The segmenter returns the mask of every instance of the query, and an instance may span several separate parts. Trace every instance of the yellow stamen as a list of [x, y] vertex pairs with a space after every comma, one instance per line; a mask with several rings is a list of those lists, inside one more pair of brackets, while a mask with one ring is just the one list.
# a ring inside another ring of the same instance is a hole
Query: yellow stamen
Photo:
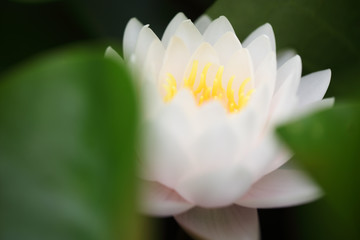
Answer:
[[[195, 60], [192, 65], [190, 73], [188, 78], [184, 78], [184, 87], [188, 89], [193, 93], [194, 97], [200, 106], [207, 101], [212, 100], [210, 99], [221, 101], [226, 108], [231, 113], [239, 112], [246, 105], [254, 91], [254, 89], [251, 89], [245, 93], [245, 89], [246, 85], [250, 82], [251, 78], [246, 78], [241, 84], [239, 88], [238, 95], [238, 102], [236, 103], [234, 95], [234, 91], [232, 87], [235, 76], [233, 76], [229, 79], [226, 90], [223, 88], [222, 81], [223, 74], [224, 70], [224, 66], [220, 66], [213, 81], [212, 87], [207, 86], [206, 80], [208, 71], [212, 64], [211, 63], [207, 63], [201, 72], [199, 85], [194, 90], [194, 86], [197, 74], [199, 62]], [[169, 74], [166, 80], [167, 84], [163, 85], [166, 93], [164, 99], [165, 103], [169, 101], [176, 95], [177, 91], [177, 85], [175, 77], [171, 74]]]

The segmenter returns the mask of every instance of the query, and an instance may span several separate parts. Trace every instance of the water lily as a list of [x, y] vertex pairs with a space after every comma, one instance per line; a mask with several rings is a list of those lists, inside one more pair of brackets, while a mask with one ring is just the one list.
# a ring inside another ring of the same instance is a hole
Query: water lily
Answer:
[[[321, 191], [300, 169], [282, 166], [291, 158], [291, 154], [276, 138], [274, 132], [276, 125], [292, 117], [316, 108], [330, 106], [334, 100], [330, 99], [322, 100], [330, 82], [330, 70], [320, 71], [301, 77], [302, 67], [300, 57], [290, 50], [276, 56], [275, 39], [271, 24], [265, 24], [254, 31], [241, 43], [237, 37], [232, 26], [226, 17], [222, 16], [213, 21], [207, 16], [200, 17], [194, 24], [180, 12], [170, 22], [160, 40], [147, 25], [143, 25], [136, 19], [131, 19], [126, 27], [123, 44], [124, 60], [134, 74], [142, 101], [142, 143], [139, 149], [139, 159], [140, 175], [143, 190], [142, 209], [145, 213], [157, 216], [174, 216], [177, 222], [193, 235], [208, 239], [259, 239], [259, 230], [257, 208], [272, 208], [292, 206], [312, 201], [321, 195]], [[108, 48], [105, 55], [122, 60], [113, 49]]]

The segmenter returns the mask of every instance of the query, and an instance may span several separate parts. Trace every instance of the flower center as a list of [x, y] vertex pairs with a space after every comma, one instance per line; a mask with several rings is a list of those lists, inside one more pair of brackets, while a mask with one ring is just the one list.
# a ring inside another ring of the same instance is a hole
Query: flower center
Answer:
[[[195, 60], [192, 65], [191, 71], [188, 78], [185, 78], [183, 83], [184, 87], [188, 89], [193, 93], [195, 100], [199, 106], [205, 102], [211, 100], [217, 100], [221, 102], [228, 111], [228, 112], [233, 113], [239, 112], [241, 109], [245, 107], [255, 89], [251, 89], [245, 93], [245, 88], [247, 84], [250, 80], [250, 78], [246, 78], [242, 83], [239, 88], [238, 95], [238, 102], [235, 101], [234, 91], [232, 86], [235, 76], [233, 76], [229, 79], [226, 90], [223, 87], [222, 82], [222, 78], [224, 70], [224, 66], [220, 66], [217, 71], [215, 78], [213, 81], [212, 87], [207, 86], [206, 82], [207, 74], [209, 69], [212, 64], [208, 62], [203, 69], [200, 76], [200, 81], [198, 86], [194, 88], [198, 67], [198, 62], [199, 61]], [[163, 85], [166, 92], [164, 99], [165, 102], [170, 102], [177, 92], [177, 83], [175, 77], [170, 73], [168, 73], [167, 82], [168, 83]]]

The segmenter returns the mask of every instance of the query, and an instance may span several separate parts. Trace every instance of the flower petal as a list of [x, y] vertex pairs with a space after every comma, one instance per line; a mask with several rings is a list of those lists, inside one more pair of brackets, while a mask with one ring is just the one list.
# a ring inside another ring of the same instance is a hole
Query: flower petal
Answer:
[[232, 55], [236, 52], [242, 49], [242, 48], [241, 44], [234, 32], [228, 32], [221, 36], [220, 38], [214, 45], [214, 47], [217, 52], [219, 56], [220, 63], [223, 65], [227, 63]]
[[190, 57], [189, 51], [185, 44], [180, 38], [176, 37], [172, 37], [169, 44], [168, 48], [166, 49], [162, 67], [160, 71], [159, 78], [159, 84], [165, 83], [167, 76], [167, 74], [171, 73], [177, 81], [177, 85], [181, 86], [186, 65], [187, 65]]
[[270, 38], [266, 35], [261, 35], [251, 42], [246, 48], [249, 50], [251, 57], [254, 69], [256, 71], [258, 67], [263, 60], [263, 59], [267, 57], [270, 52], [274, 52], [271, 47], [271, 45]]
[[142, 180], [140, 184], [142, 189], [141, 194], [141, 210], [143, 213], [155, 216], [171, 216], [182, 213], [188, 210], [193, 207], [193, 204], [189, 203], [177, 193], [173, 190], [157, 182]]
[[[299, 55], [295, 55], [295, 56], [291, 58], [286, 62], [278, 69], [277, 74], [275, 89], [275, 94], [277, 93], [285, 81], [292, 74], [294, 75], [294, 79], [300, 79], [301, 77], [302, 66], [301, 63], [301, 59]], [[295, 89], [295, 92], [291, 92], [291, 94], [296, 93], [296, 91], [299, 85], [299, 81], [296, 85], [292, 84], [289, 86], [294, 86], [293, 89]]]
[[299, 98], [299, 105], [300, 107], [314, 102], [322, 99], [323, 98], [330, 83], [331, 73], [330, 69], [326, 69], [328, 70], [319, 71], [305, 76], [301, 79], [297, 94]]
[[305, 203], [312, 201], [318, 198], [322, 195], [321, 191], [310, 179], [310, 178], [300, 171], [291, 169], [279, 169], [265, 176], [253, 185], [249, 192], [240, 199], [237, 204], [248, 207], [257, 208], [266, 208], [287, 207]]
[[212, 209], [194, 208], [182, 214], [175, 216], [176, 221], [185, 229], [192, 234], [201, 238], [209, 240], [251, 240], [259, 240], [259, 225], [257, 211], [256, 209], [245, 208], [233, 205], [222, 209]]
[[194, 52], [197, 48], [203, 41], [203, 37], [199, 31], [191, 21], [192, 20], [184, 20], [179, 26], [176, 31], [174, 35], [182, 39], [190, 51], [190, 52]]
[[252, 42], [260, 36], [262, 35], [266, 35], [269, 38], [270, 42], [271, 49], [275, 52], [276, 52], [276, 47], [275, 38], [272, 26], [268, 23], [266, 23], [255, 30], [244, 40], [243, 44], [245, 47], [249, 46]]
[[254, 74], [253, 67], [251, 63], [251, 59], [248, 49], [243, 48], [233, 54], [225, 66], [224, 70], [223, 79], [223, 85], [226, 90], [229, 79], [233, 76], [235, 77], [232, 87], [235, 91], [234, 96], [237, 101], [239, 94], [238, 90], [245, 79], [250, 78], [250, 82], [245, 86], [245, 94], [254, 87]]
[[165, 53], [165, 49], [160, 41], [156, 39], [151, 43], [146, 56], [142, 73], [142, 75], [141, 79], [146, 79], [152, 81], [150, 82], [158, 83], [159, 73], [162, 66]]
[[208, 15], [204, 14], [200, 16], [195, 22], [196, 23], [194, 23], [197, 28], [201, 34], [203, 34], [208, 26], [209, 26], [212, 21], [210, 17]]
[[218, 39], [226, 33], [229, 32], [233, 32], [234, 34], [234, 30], [231, 24], [226, 17], [222, 16], [220, 16], [220, 17], [211, 22], [207, 29], [205, 31], [203, 35], [205, 41], [206, 41], [213, 45], [214, 44], [216, 43]]
[[164, 32], [161, 40], [165, 48], [167, 48], [171, 38], [175, 33], [180, 24], [184, 21], [188, 19], [187, 18], [182, 12], [179, 12], [179, 13], [175, 15], [166, 28]]
[[138, 36], [143, 26], [143, 24], [139, 22], [136, 18], [132, 18], [127, 24], [125, 30], [123, 40], [123, 48], [124, 58], [127, 62], [129, 60], [131, 55], [135, 52], [136, 43], [137, 43]]
[[199, 74], [196, 75], [195, 85], [193, 86], [197, 86], [200, 82], [201, 74], [200, 74], [206, 65], [206, 64], [210, 63], [212, 64], [210, 68], [209, 69], [207, 76], [207, 81], [208, 85], [212, 86], [212, 80], [215, 79], [215, 76], [219, 66], [219, 61], [218, 56], [216, 51], [209, 43], [205, 42], [203, 42], [196, 50], [188, 61], [183, 77], [180, 79], [184, 79], [189, 77], [191, 72], [192, 67], [195, 60], [198, 61], [198, 68], [197, 70]]
[[[163, 109], [157, 114], [155, 119], [154, 119], [145, 126], [142, 145], [143, 147], [140, 158], [144, 160], [142, 163], [146, 171], [144, 171], [142, 177], [148, 180], [157, 181], [171, 188], [173, 188], [184, 175], [189, 172], [189, 169], [192, 163], [192, 160], [187, 150], [190, 143], [186, 140], [193, 138], [191, 126], [184, 111], [181, 107], [174, 104], [176, 99], [174, 101], [164, 105]], [[175, 98], [183, 97], [183, 95], [177, 94]]]
[[297, 90], [300, 82], [301, 76], [301, 58], [297, 55], [291, 59], [280, 68], [277, 73], [277, 79], [274, 96], [271, 103], [271, 107], [272, 111], [270, 124], [277, 124], [281, 121], [283, 121], [290, 117], [291, 113], [292, 115], [296, 109], [298, 99], [296, 95]]
[[109, 46], [106, 50], [105, 53], [105, 57], [111, 59], [112, 59], [117, 62], [123, 64], [124, 62], [124, 61], [121, 57], [113, 48]]
[[[196, 168], [192, 167], [192, 172], [178, 182], [180, 183], [175, 188], [178, 193], [190, 202], [202, 207], [211, 208], [228, 206], [238, 199], [248, 190], [252, 183], [252, 176], [245, 170], [240, 167], [233, 164], [215, 164], [210, 162], [205, 166], [199, 166]], [[223, 160], [227, 162], [227, 159]], [[212, 165], [211, 169], [209, 165]]]
[[160, 41], [156, 35], [149, 27], [149, 25], [145, 25], [141, 30], [139, 34], [135, 49], [135, 62], [137, 66], [137, 67], [142, 68], [146, 58], [146, 56], [151, 45], [154, 41], [156, 41], [160, 42]]
[[267, 132], [263, 133], [264, 135], [263, 139], [259, 139], [258, 142], [253, 143], [248, 149], [248, 152], [239, 159], [239, 164], [251, 174], [253, 182], [255, 181], [263, 176], [264, 170], [265, 172], [267, 168], [275, 158], [280, 150], [281, 152], [281, 146], [271, 131], [273, 130], [268, 130]]

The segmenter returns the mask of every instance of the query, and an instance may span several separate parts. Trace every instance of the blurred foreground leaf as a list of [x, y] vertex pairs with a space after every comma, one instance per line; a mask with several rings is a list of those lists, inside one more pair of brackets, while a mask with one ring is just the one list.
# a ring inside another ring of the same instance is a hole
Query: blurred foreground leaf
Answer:
[[[304, 238], [307, 239], [341, 239], [359, 239], [360, 235], [359, 225], [360, 219], [360, 208], [359, 204], [360, 196], [360, 190], [359, 186], [360, 180], [360, 151], [359, 147], [360, 139], [360, 103], [355, 104], [341, 104], [331, 109], [319, 112], [312, 115], [285, 125], [278, 128], [278, 133], [285, 141], [295, 153], [295, 156], [323, 188], [326, 194], [322, 205], [315, 208], [308, 214], [308, 218], [305, 226], [313, 238]], [[312, 214], [315, 218], [311, 218]]]
[[136, 110], [134, 94], [127, 72], [119, 65], [103, 58], [103, 51], [99, 52], [92, 49], [83, 47], [70, 49], [42, 57], [16, 69], [2, 78], [0, 84], [0, 239], [77, 239], [137, 239], [137, 219], [135, 214], [134, 139], [136, 120]]

